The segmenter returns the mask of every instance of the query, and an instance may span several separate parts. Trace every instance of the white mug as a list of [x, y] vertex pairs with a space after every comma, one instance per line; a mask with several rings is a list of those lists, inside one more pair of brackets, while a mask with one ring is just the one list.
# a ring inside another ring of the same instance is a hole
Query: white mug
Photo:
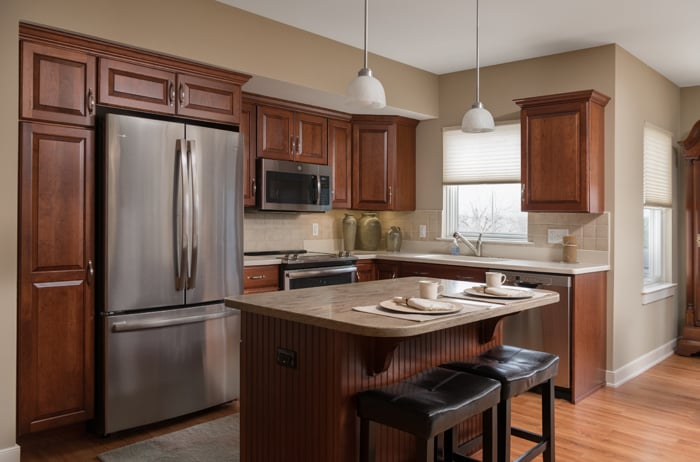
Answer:
[[486, 272], [485, 275], [486, 283], [487, 287], [500, 288], [506, 281], [506, 275], [502, 273], [496, 272]]
[[439, 294], [443, 291], [443, 285], [436, 281], [426, 280], [422, 280], [418, 282], [419, 286], [419, 290], [420, 298], [429, 299], [437, 299]]

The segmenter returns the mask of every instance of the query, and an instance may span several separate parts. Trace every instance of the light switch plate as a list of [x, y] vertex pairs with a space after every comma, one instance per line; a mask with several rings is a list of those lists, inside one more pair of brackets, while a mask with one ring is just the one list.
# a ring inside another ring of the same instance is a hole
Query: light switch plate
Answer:
[[426, 239], [427, 235], [427, 232], [426, 225], [422, 224], [420, 225], [419, 226], [419, 238], [422, 239]]
[[312, 235], [314, 236], [318, 236], [319, 232], [318, 223], [313, 223], [312, 226]]
[[564, 236], [569, 234], [569, 229], [548, 229], [548, 244], [558, 244], [562, 243]]

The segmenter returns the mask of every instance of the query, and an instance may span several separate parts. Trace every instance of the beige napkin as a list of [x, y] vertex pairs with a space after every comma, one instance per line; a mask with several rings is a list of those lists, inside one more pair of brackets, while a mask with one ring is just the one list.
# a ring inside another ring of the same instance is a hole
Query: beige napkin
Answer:
[[418, 310], [429, 311], [451, 311], [455, 309], [454, 304], [435, 300], [413, 297], [394, 297], [393, 300], [395, 303], [407, 305], [407, 306]]
[[483, 291], [487, 294], [501, 296], [511, 296], [513, 293], [507, 289], [498, 288], [494, 287], [484, 287]]

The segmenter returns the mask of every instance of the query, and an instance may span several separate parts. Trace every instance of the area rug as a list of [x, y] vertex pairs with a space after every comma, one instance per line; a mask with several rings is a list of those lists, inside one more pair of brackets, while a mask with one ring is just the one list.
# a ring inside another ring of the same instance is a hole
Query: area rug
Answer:
[[213, 462], [240, 462], [239, 437], [239, 414], [234, 414], [225, 417], [136, 443], [100, 454], [98, 458], [104, 462]]

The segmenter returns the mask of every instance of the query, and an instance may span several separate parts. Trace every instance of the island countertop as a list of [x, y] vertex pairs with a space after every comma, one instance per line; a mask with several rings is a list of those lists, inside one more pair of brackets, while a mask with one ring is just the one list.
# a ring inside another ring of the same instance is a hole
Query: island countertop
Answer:
[[[418, 297], [418, 281], [426, 278], [416, 277], [393, 279], [349, 284], [236, 296], [225, 298], [226, 305], [243, 311], [350, 334], [372, 337], [390, 337], [394, 338], [409, 337], [490, 319], [499, 319], [504, 316], [540, 306], [557, 302], [559, 298], [558, 293], [536, 289], [537, 297], [507, 301], [484, 298], [483, 302], [492, 303], [492, 307], [446, 315], [437, 315], [429, 320], [420, 322], [358, 311], [352, 307], [375, 306], [380, 302], [391, 299], [395, 296]], [[462, 281], [440, 280], [444, 286], [443, 294], [460, 293], [464, 289], [478, 284]]]

